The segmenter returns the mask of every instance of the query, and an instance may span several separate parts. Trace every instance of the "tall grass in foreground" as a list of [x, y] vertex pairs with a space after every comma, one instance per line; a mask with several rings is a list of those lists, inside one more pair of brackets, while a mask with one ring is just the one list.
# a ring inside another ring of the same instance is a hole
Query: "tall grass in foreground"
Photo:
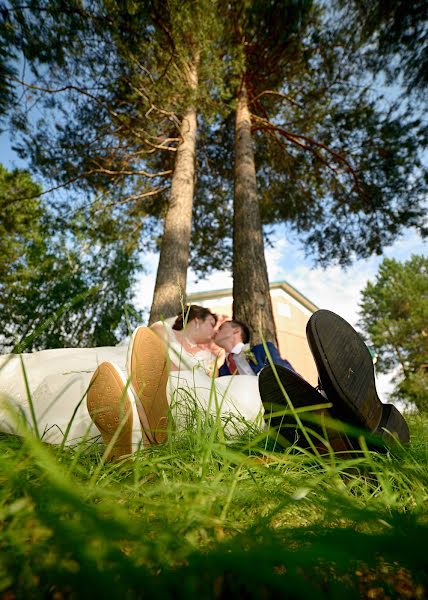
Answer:
[[425, 545], [428, 538], [427, 493], [426, 419], [410, 418], [412, 446], [381, 454], [362, 449], [357, 456], [315, 456], [297, 447], [281, 448], [266, 434], [244, 433], [240, 439], [226, 440], [217, 420], [199, 419], [198, 424], [181, 435], [172, 433], [167, 444], [140, 451], [130, 462], [102, 465], [103, 448], [88, 442], [71, 447], [47, 446], [29, 432], [22, 438], [0, 434], [0, 598], [125, 598], [319, 598], [424, 598], [428, 588], [428, 559]]

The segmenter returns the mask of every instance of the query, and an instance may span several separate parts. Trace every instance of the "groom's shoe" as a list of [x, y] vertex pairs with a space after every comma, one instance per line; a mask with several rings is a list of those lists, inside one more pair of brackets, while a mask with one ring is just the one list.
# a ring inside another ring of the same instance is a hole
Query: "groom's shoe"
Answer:
[[[352, 448], [352, 444], [344, 433], [334, 429], [332, 427], [323, 429], [321, 425], [324, 416], [333, 419], [329, 410], [320, 408], [302, 412], [298, 411], [298, 417], [306, 430], [304, 434], [302, 427], [297, 421], [281, 388], [282, 386], [292, 404], [294, 409], [299, 409], [319, 406], [330, 402], [298, 374], [283, 366], [275, 365], [275, 371], [269, 364], [259, 374], [259, 391], [265, 410], [265, 417], [273, 427], [291, 443], [296, 443], [300, 446], [309, 447], [308, 436], [312, 440], [312, 444], [322, 454], [328, 452], [328, 446], [323, 442], [326, 441], [334, 452], [349, 452]], [[272, 413], [284, 411], [288, 411], [284, 414], [270, 417]], [[315, 417], [316, 422], [309, 422], [308, 417]]]
[[127, 455], [131, 455], [136, 448], [143, 447], [143, 438], [138, 414], [136, 408], [135, 401], [121, 372], [113, 363], [104, 362], [99, 365], [92, 377], [87, 394], [87, 409], [92, 420], [100, 432], [106, 446], [113, 445], [106, 459], [116, 461]]
[[360, 336], [349, 323], [331, 311], [319, 310], [312, 315], [308, 322], [306, 330], [308, 342], [316, 363], [322, 387], [333, 406], [331, 412], [334, 417], [354, 425], [365, 428], [384, 437], [388, 437], [386, 430], [402, 443], [409, 442], [409, 430], [404, 418], [392, 405], [384, 405], [380, 400], [376, 390], [373, 361], [367, 348]]
[[149, 328], [140, 326], [133, 333], [128, 351], [127, 364], [127, 374], [130, 379], [132, 388], [137, 397], [140, 401], [141, 405], [137, 402], [137, 408], [144, 431], [151, 445], [165, 442], [167, 438], [168, 420], [168, 413], [169, 407], [167, 399], [168, 368], [166, 354], [166, 347], [164, 343], [154, 331]]
[[383, 404], [382, 417], [380, 422], [374, 433], [380, 437], [388, 443], [392, 441], [398, 441], [405, 444], [409, 442], [410, 438], [408, 427], [404, 418], [394, 405], [390, 404]]

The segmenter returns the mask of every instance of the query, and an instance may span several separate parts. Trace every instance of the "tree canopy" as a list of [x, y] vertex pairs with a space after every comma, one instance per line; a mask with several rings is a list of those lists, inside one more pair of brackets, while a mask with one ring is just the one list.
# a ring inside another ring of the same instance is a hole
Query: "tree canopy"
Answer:
[[[98, 0], [87, 5], [77, 1], [62, 3], [42, 0], [24, 5], [10, 0], [4, 19], [8, 27], [11, 44], [28, 62], [30, 74], [25, 80], [15, 77], [15, 84], [23, 87], [23, 102], [15, 107], [12, 122], [21, 141], [17, 150], [30, 161], [33, 168], [60, 185], [86, 193], [88, 203], [107, 206], [118, 221], [131, 222], [140, 229], [139, 243], [142, 248], [159, 244], [162, 218], [165, 223], [156, 291], [168, 287], [167, 296], [175, 291], [164, 280], [179, 281], [185, 289], [190, 232], [193, 192], [193, 185], [188, 185], [190, 198], [185, 201], [181, 189], [194, 180], [194, 150], [186, 166], [176, 164], [183, 154], [183, 142], [187, 132], [189, 109], [196, 121], [196, 110], [208, 117], [221, 107], [222, 83], [220, 54], [214, 50], [217, 42], [219, 17], [212, 2], [205, 0], [163, 3], [156, 0], [143, 3]], [[41, 117], [33, 127], [27, 113], [35, 105]], [[179, 243], [173, 225], [181, 218]], [[168, 251], [170, 238], [177, 248]], [[153, 313], [163, 312], [161, 305]]]
[[356, 36], [369, 43], [368, 49], [371, 68], [376, 71], [382, 70], [387, 76], [387, 80], [391, 83], [400, 83], [405, 87], [408, 93], [415, 94], [422, 100], [426, 100], [426, 90], [428, 82], [428, 6], [425, 0], [414, 0], [410, 3], [406, 0], [339, 0], [339, 4], [343, 7], [350, 27]]
[[[315, 2], [272, 1], [268, 2], [240, 2], [228, 4], [227, 37], [231, 60], [230, 89], [234, 99], [230, 106], [237, 111], [241, 108], [244, 89], [246, 118], [251, 129], [254, 156], [248, 140], [245, 153], [238, 155], [236, 143], [242, 137], [237, 129], [217, 138], [222, 140], [220, 149], [213, 144], [206, 145], [212, 179], [204, 172], [205, 195], [224, 208], [226, 217], [235, 215], [233, 228], [223, 225], [223, 233], [231, 232], [234, 240], [234, 309], [237, 317], [250, 322], [254, 332], [262, 328], [274, 340], [274, 333], [269, 326], [273, 319], [269, 309], [267, 275], [263, 260], [261, 225], [288, 223], [305, 243], [306, 251], [316, 262], [326, 265], [335, 261], [345, 265], [358, 258], [382, 253], [384, 247], [393, 242], [405, 227], [413, 226], [422, 234], [426, 234], [426, 211], [423, 203], [428, 181], [421, 155], [426, 143], [420, 116], [404, 110], [402, 106], [387, 103], [370, 83], [365, 42], [355, 37], [330, 9]], [[225, 197], [234, 188], [235, 205], [232, 213]], [[224, 168], [225, 164], [231, 166], [232, 158], [235, 166], [235, 173]], [[222, 126], [231, 128], [230, 117]], [[218, 231], [217, 219], [213, 219], [214, 231]], [[199, 243], [209, 238], [198, 234]], [[242, 169], [236, 169], [240, 159]], [[253, 175], [249, 179], [250, 164]]]
[[361, 313], [360, 325], [378, 354], [377, 368], [382, 372], [389, 372], [398, 369], [399, 373], [395, 380], [393, 397], [402, 401], [414, 403], [420, 411], [428, 411], [428, 257], [413, 255], [411, 259], [402, 263], [392, 259], [383, 259], [374, 282], [369, 282], [363, 291], [360, 305]]
[[[426, 212], [423, 202], [428, 180], [422, 157], [427, 141], [422, 114], [404, 110], [400, 103], [387, 102], [370, 82], [365, 44], [337, 21], [338, 15], [323, 8], [317, 3], [302, 2], [301, 14], [290, 21], [288, 2], [264, 2], [254, 14], [254, 21], [263, 24], [259, 29], [243, 21], [241, 28], [246, 59], [245, 77], [251, 113], [260, 208], [263, 224], [289, 222], [305, 242], [307, 251], [318, 262], [348, 264], [356, 258], [381, 253], [383, 248], [394, 241], [403, 227], [414, 227], [426, 235]], [[291, 3], [296, 14], [298, 3]], [[253, 2], [246, 10], [253, 11]]]

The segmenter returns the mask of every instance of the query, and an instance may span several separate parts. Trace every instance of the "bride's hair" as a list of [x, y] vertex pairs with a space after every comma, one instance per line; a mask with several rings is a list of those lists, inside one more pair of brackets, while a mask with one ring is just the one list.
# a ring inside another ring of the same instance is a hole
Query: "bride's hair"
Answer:
[[195, 319], [198, 318], [204, 321], [210, 316], [214, 318], [215, 322], [217, 322], [217, 315], [213, 313], [207, 308], [201, 306], [195, 305], [189, 305], [184, 307], [183, 311], [177, 315], [177, 317], [171, 329], [178, 330], [182, 330], [185, 324], [189, 323]]

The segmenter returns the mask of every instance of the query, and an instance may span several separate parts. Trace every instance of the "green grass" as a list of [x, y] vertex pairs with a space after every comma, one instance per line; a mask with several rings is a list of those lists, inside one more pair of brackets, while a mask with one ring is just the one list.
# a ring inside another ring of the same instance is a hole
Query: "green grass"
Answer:
[[87, 442], [74, 447], [47, 446], [29, 433], [24, 439], [0, 434], [0, 598], [163, 598], [350, 598], [425, 598], [428, 587], [428, 559], [425, 545], [428, 538], [426, 436], [428, 420], [410, 417], [412, 445], [383, 454], [362, 450], [358, 457], [317, 456], [295, 448], [281, 448], [267, 435], [245, 435], [239, 440], [227, 441], [216, 424], [199, 421], [199, 427], [181, 435], [173, 434], [167, 444], [142, 451], [130, 462], [102, 465], [103, 447]]

